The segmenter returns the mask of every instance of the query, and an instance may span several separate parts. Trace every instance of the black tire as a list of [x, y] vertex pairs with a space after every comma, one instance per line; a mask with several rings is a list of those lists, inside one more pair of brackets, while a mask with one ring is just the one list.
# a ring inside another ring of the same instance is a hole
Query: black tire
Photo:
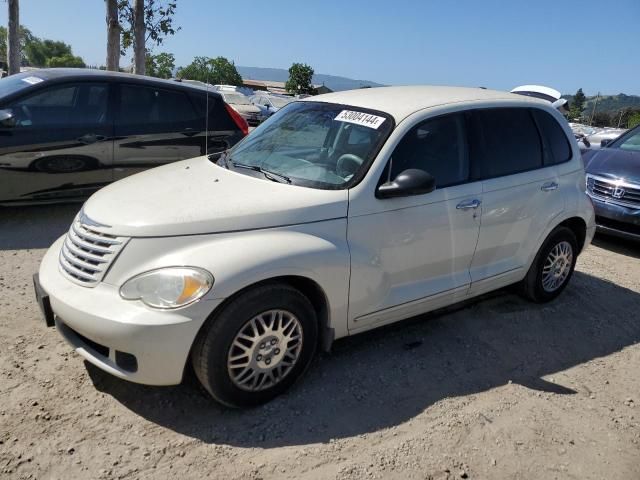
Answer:
[[[242, 293], [206, 322], [192, 348], [191, 359], [195, 374], [199, 381], [215, 400], [225, 405], [238, 408], [256, 406], [267, 402], [288, 389], [308, 368], [315, 354], [318, 338], [317, 316], [311, 302], [301, 292], [290, 286], [282, 284], [267, 284]], [[238, 387], [231, 377], [228, 368], [228, 357], [237, 334], [244, 329], [250, 320], [263, 313], [273, 310], [284, 310], [296, 317], [302, 330], [302, 345], [293, 367], [272, 386], [258, 391], [248, 391]]]
[[[569, 228], [560, 226], [553, 230], [549, 235], [538, 252], [526, 276], [520, 286], [521, 293], [528, 299], [537, 303], [543, 303], [551, 301], [561, 294], [568, 284], [573, 274], [578, 254], [578, 250], [576, 236]], [[568, 243], [571, 248], [572, 258], [568, 274], [561, 284], [552, 291], [548, 291], [543, 284], [543, 270], [547, 259], [554, 248], [564, 242]]]

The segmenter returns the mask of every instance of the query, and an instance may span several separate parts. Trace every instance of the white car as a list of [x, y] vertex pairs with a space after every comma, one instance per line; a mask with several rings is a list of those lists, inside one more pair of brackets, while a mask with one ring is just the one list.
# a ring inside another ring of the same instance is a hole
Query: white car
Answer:
[[203, 386], [222, 404], [241, 407], [262, 403], [287, 389], [307, 368], [318, 348], [327, 349], [336, 340], [518, 283], [525, 296], [538, 303], [552, 300], [568, 285], [579, 253], [590, 243], [595, 229], [593, 206], [585, 193], [585, 175], [578, 147], [565, 120], [548, 102], [485, 89], [434, 87], [385, 87], [334, 93], [289, 104], [226, 153], [174, 163], [126, 178], [95, 193], [86, 203], [66, 235], [55, 242], [45, 256], [35, 280], [37, 296], [46, 318], [85, 359], [117, 377], [145, 384], [179, 384], [189, 361]]

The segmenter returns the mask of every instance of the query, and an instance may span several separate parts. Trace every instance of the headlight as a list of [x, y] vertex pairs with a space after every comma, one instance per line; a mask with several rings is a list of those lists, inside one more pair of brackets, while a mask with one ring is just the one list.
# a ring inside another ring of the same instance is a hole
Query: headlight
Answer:
[[127, 300], [140, 300], [150, 307], [168, 309], [182, 307], [199, 299], [211, 289], [214, 280], [212, 275], [205, 270], [192, 267], [169, 267], [150, 271], [136, 276], [125, 282], [120, 289], [120, 296]]

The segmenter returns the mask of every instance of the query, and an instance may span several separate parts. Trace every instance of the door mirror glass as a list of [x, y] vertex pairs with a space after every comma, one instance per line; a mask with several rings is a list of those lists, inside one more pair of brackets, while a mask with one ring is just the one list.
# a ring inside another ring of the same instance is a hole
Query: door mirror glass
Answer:
[[603, 148], [607, 146], [613, 140], [609, 139], [603, 139], [600, 144], [601, 148]]
[[429, 173], [423, 170], [417, 169], [407, 169], [398, 174], [394, 180], [385, 183], [379, 186], [376, 192], [376, 198], [387, 198], [400, 197], [425, 194], [434, 191], [436, 186], [435, 178]]
[[1, 127], [10, 128], [15, 126], [16, 124], [16, 119], [11, 110], [0, 110], [0, 125]]

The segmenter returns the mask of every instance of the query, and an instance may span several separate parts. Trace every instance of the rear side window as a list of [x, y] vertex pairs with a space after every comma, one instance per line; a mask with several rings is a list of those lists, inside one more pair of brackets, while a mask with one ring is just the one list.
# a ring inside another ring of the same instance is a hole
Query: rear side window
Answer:
[[407, 169], [421, 169], [431, 174], [436, 179], [436, 188], [442, 188], [466, 182], [469, 178], [469, 165], [465, 138], [464, 117], [459, 114], [440, 116], [426, 121], [412, 128], [403, 138], [393, 152], [391, 178], [395, 178], [398, 174]]
[[495, 109], [478, 110], [472, 112], [472, 132], [470, 136], [470, 141], [473, 154], [475, 176], [482, 179], [499, 177], [535, 169], [543, 166], [542, 153], [542, 148], [538, 131], [531, 112], [525, 108], [497, 108]]
[[121, 85], [119, 109], [119, 123], [123, 125], [172, 125], [184, 128], [185, 123], [196, 121], [198, 116], [187, 94], [183, 92], [136, 85], [126, 85]]
[[563, 130], [556, 120], [548, 113], [534, 108], [532, 111], [545, 142], [548, 149], [547, 155], [545, 155], [544, 161], [545, 165], [553, 165], [569, 161], [572, 155], [571, 148], [567, 138]]
[[19, 99], [9, 105], [16, 119], [16, 127], [23, 128], [71, 127], [101, 124], [107, 123], [108, 85], [99, 83], [76, 83], [78, 84], [55, 85]]

